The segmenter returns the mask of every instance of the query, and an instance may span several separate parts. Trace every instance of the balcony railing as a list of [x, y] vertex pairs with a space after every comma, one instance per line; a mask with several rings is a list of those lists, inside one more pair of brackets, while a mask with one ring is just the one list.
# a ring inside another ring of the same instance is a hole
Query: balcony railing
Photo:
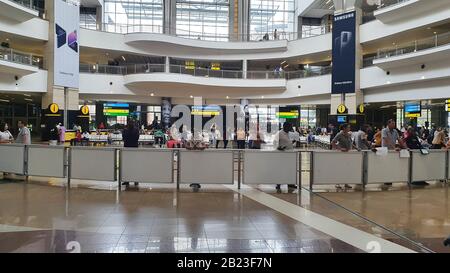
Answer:
[[37, 6], [36, 5], [35, 1], [31, 0], [9, 0], [11, 1], [18, 4], [22, 6], [39, 12], [39, 17], [43, 18], [44, 14], [44, 9]]
[[439, 47], [445, 45], [450, 44], [450, 32], [441, 34], [437, 34], [432, 37], [430, 37], [423, 39], [417, 40], [410, 42], [386, 48], [379, 49], [377, 53], [377, 59], [393, 57], [402, 55], [433, 48]]
[[[192, 68], [181, 65], [170, 65], [168, 73], [188, 75], [199, 77], [225, 78], [230, 79], [244, 79], [244, 73], [247, 79], [284, 79], [288, 80], [318, 76], [330, 74], [332, 70], [331, 66], [323, 67], [317, 67], [303, 70], [291, 71], [249, 71], [245, 72], [241, 70], [216, 70], [204, 68]], [[80, 73], [94, 73], [120, 75], [138, 74], [153, 73], [166, 73], [165, 69], [166, 65], [164, 64], [138, 64], [123, 66], [100, 65], [92, 64], [80, 64]]]
[[41, 68], [43, 68], [43, 58], [32, 54], [19, 51], [10, 48], [0, 47], [0, 60], [2, 60], [16, 63], [34, 66]]
[[[165, 34], [188, 39], [193, 39], [209, 41], [248, 41], [252, 42], [261, 41], [286, 40], [294, 40], [311, 37], [322, 35], [330, 32], [332, 27], [323, 25], [325, 26], [317, 26], [301, 32], [286, 32], [280, 31], [276, 33], [253, 33], [242, 35], [232, 34], [204, 33], [180, 29], [171, 31], [177, 34]], [[106, 23], [100, 25], [86, 24], [82, 24], [81, 28], [98, 30], [106, 32], [126, 34], [137, 33], [150, 33], [163, 34], [164, 28], [159, 25], [139, 25], [113, 24]]]
[[[373, 1], [374, 5], [377, 5], [376, 10], [378, 10], [396, 5], [406, 2], [411, 1], [409, 0], [375, 0]], [[363, 14], [363, 24], [368, 22], [376, 20], [376, 18], [374, 15], [374, 11], [370, 11]]]

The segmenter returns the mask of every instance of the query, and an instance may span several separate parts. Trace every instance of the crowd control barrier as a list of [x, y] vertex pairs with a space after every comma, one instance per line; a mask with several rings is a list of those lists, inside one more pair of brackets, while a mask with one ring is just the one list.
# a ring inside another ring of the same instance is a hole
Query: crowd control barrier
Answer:
[[234, 175], [235, 171], [234, 166], [234, 153], [240, 151], [228, 150], [206, 150], [202, 151], [188, 150], [180, 150], [178, 158], [178, 167], [179, 183], [184, 184], [190, 184], [194, 183], [205, 184], [234, 184]]
[[285, 152], [275, 151], [247, 150], [243, 152], [243, 184], [298, 184], [299, 178], [299, 153], [286, 151]]
[[376, 155], [376, 153], [370, 152], [366, 152], [366, 157], [365, 178], [366, 184], [370, 184], [391, 183], [403, 182], [405, 183], [410, 181], [410, 162], [409, 158], [401, 158], [399, 152], [390, 151], [387, 155], [383, 156]]
[[108, 181], [116, 181], [117, 175], [117, 149], [111, 148], [100, 148], [102, 149], [91, 147], [71, 147], [69, 155], [69, 178], [89, 180]]
[[67, 149], [63, 146], [48, 146], [32, 145], [27, 147], [28, 154], [27, 161], [27, 176], [36, 176], [53, 177], [62, 178], [66, 177], [66, 167], [68, 163], [67, 153]]
[[[29, 176], [38, 176], [67, 178], [67, 184], [70, 189], [70, 179], [76, 179], [118, 182], [119, 190], [122, 182], [159, 183], [176, 184], [178, 189], [181, 184], [235, 184], [237, 179], [238, 189], [242, 184], [299, 184], [302, 172], [309, 172], [309, 183], [311, 190], [316, 185], [354, 184], [363, 186], [373, 184], [396, 183], [408, 183], [422, 181], [449, 180], [449, 150], [431, 150], [427, 152], [411, 151], [401, 153], [394, 151], [379, 155], [371, 151], [353, 151], [349, 152], [331, 151], [310, 151], [306, 150], [292, 151], [245, 150], [223, 149], [210, 149], [199, 151], [176, 149], [89, 147], [73, 147], [36, 145], [0, 144], [0, 172]], [[304, 164], [300, 160], [310, 154], [310, 160]]]
[[324, 185], [347, 184], [363, 184], [363, 158], [364, 154], [361, 152], [345, 152], [347, 153], [336, 151], [316, 151], [312, 153], [312, 157], [311, 161], [312, 166], [311, 170], [312, 170], [310, 181], [311, 185]]
[[9, 145], [0, 145], [0, 171], [3, 172], [17, 174], [21, 175], [25, 174], [26, 162], [25, 145], [17, 145], [11, 144]]
[[174, 183], [174, 153], [175, 151], [167, 149], [159, 149], [125, 148], [120, 150], [120, 181], [123, 182], [157, 183]]

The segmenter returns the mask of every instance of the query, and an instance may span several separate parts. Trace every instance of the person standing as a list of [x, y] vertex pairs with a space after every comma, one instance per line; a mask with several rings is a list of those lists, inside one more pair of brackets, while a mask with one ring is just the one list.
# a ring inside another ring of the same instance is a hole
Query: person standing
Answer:
[[387, 150], [398, 150], [400, 149], [396, 147], [398, 141], [399, 146], [403, 148], [404, 146], [405, 148], [404, 143], [400, 137], [400, 136], [397, 129], [396, 128], [396, 123], [393, 119], [389, 119], [391, 120], [388, 120], [386, 128], [383, 129], [381, 133], [382, 141], [382, 147], [385, 147], [389, 149]]
[[7, 123], [1, 123], [0, 126], [0, 144], [5, 143], [10, 143], [14, 140], [12, 135], [9, 130], [8, 125]]
[[438, 128], [438, 129], [434, 135], [434, 137], [432, 143], [432, 149], [441, 149], [445, 147], [446, 147], [445, 134], [445, 132], [441, 129], [443, 128]]
[[[335, 150], [339, 150], [343, 152], [349, 152], [354, 147], [351, 135], [351, 126], [348, 124], [343, 124], [341, 127], [341, 131], [337, 134], [331, 142], [332, 149]], [[345, 184], [345, 188], [347, 189], [351, 189], [353, 187], [349, 186], [351, 185]], [[342, 188], [340, 185], [336, 185], [337, 190]]]
[[27, 127], [23, 121], [18, 121], [18, 125], [19, 131], [16, 141], [16, 143], [24, 144], [26, 145], [30, 145], [31, 143], [31, 138], [30, 131]]
[[245, 129], [239, 128], [236, 134], [237, 138], [238, 149], [245, 149], [245, 142], [246, 134], [244, 130]]
[[[282, 129], [276, 134], [275, 138], [274, 143], [279, 151], [286, 151], [293, 150], [294, 148], [293, 144], [290, 138], [289, 137], [289, 132], [293, 132], [293, 127], [291, 123], [287, 122], [285, 122]], [[295, 184], [290, 184], [289, 183], [288, 188], [289, 193], [297, 188]], [[281, 185], [277, 183], [276, 190], [281, 193]]]
[[[138, 144], [139, 136], [140, 136], [139, 131], [135, 126], [134, 122], [133, 121], [129, 121], [127, 126], [123, 131], [122, 135], [124, 143], [124, 147], [129, 148], [138, 148]], [[122, 185], [124, 185], [128, 186], [130, 182], [123, 182]], [[135, 183], [136, 187], [138, 184], [136, 181]]]
[[371, 148], [371, 144], [369, 140], [368, 139], [368, 127], [367, 125], [363, 125], [359, 131], [357, 133], [355, 139], [356, 148], [361, 151], [364, 150], [370, 150]]
[[273, 35], [274, 40], [278, 40], [278, 36], [277, 29], [275, 29]]

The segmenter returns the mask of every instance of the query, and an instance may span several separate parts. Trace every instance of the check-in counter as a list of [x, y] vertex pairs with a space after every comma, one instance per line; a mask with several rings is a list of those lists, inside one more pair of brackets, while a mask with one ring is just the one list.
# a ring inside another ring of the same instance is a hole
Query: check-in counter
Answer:
[[299, 168], [299, 153], [288, 151], [273, 151], [251, 150], [245, 150], [243, 153], [243, 184], [298, 184]]

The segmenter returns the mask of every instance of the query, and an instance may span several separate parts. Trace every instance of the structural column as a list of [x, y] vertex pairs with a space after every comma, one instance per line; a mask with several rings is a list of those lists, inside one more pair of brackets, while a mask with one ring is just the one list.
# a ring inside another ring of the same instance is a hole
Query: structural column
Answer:
[[163, 33], [168, 34], [175, 35], [176, 33], [176, 0], [166, 0], [164, 1], [163, 14]]
[[[348, 110], [348, 114], [352, 115], [356, 115], [357, 113], [358, 106], [364, 102], [363, 94], [360, 88], [360, 70], [362, 66], [362, 52], [360, 42], [359, 27], [361, 23], [362, 19], [362, 14], [361, 9], [357, 8], [353, 5], [349, 6], [342, 5], [342, 2], [339, 6], [347, 8], [342, 10], [338, 10], [335, 14], [335, 17], [348, 12], [356, 11], [356, 17], [355, 44], [355, 79], [354, 77], [355, 84], [355, 90], [347, 90], [351, 93], [339, 94], [331, 94], [331, 114], [337, 114], [337, 109], [339, 105], [344, 104]], [[334, 66], [334, 59], [333, 64]]]
[[[68, 88], [66, 93], [67, 95], [67, 99], [65, 99], [65, 94], [64, 87], [54, 85], [54, 41], [55, 37], [54, 32], [55, 21], [54, 6], [55, 0], [45, 0], [46, 13], [46, 17], [49, 21], [49, 40], [45, 45], [44, 52], [45, 50], [44, 67], [48, 70], [47, 90], [42, 99], [42, 109], [46, 109], [50, 104], [54, 103], [58, 104], [60, 110], [78, 110], [79, 106], [79, 94], [78, 89]], [[69, 126], [66, 123], [65, 126]]]

